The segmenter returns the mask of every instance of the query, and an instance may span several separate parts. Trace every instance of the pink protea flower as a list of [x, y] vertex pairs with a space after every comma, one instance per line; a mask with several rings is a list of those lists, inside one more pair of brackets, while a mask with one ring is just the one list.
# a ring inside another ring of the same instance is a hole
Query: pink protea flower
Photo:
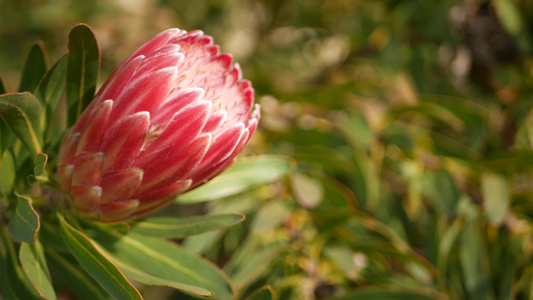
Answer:
[[73, 203], [79, 212], [87, 217], [104, 221], [114, 221], [144, 215], [169, 203], [178, 195], [205, 183], [230, 166], [236, 156], [248, 142], [257, 125], [259, 117], [259, 105], [252, 111], [254, 92], [250, 82], [241, 79], [241, 70], [237, 64], [233, 65], [231, 54], [219, 54], [219, 47], [200, 31], [187, 32], [179, 29], [169, 29], [152, 38], [137, 50], [118, 67], [104, 84], [91, 103], [63, 139], [58, 157], [58, 177], [62, 188], [70, 194]]

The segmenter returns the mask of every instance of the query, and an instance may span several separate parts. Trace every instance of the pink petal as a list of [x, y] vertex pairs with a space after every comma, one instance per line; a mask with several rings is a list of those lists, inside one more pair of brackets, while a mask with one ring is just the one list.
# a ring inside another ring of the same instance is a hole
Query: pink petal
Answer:
[[102, 190], [101, 204], [105, 204], [117, 201], [130, 199], [132, 195], [136, 192], [142, 181], [144, 171], [137, 168], [131, 168], [129, 169], [123, 169], [107, 173], [103, 175], [100, 182], [100, 186]]
[[82, 133], [81, 132], [80, 140], [77, 147], [76, 153], [80, 153], [85, 151], [92, 152], [96, 152], [99, 146], [100, 146], [107, 121], [111, 112], [113, 104], [113, 100], [107, 100], [95, 106], [89, 119]]
[[112, 127], [108, 131], [105, 135], [100, 149], [104, 154], [104, 164], [103, 171], [106, 172], [110, 170], [126, 168], [130, 166], [138, 155], [148, 131], [150, 120], [149, 112], [140, 112], [135, 114], [124, 117]]
[[209, 119], [203, 129], [202, 132], [209, 132], [213, 131], [218, 128], [221, 127], [226, 118], [227, 114], [225, 110], [221, 110], [213, 113], [209, 118]]
[[191, 103], [198, 101], [203, 98], [205, 93], [203, 89], [199, 88], [188, 88], [177, 91], [169, 96], [167, 101], [162, 104], [157, 114], [153, 116], [152, 120], [152, 124], [161, 124], [167, 122], [172, 118], [175, 113]]
[[157, 35], [146, 42], [131, 55], [130, 58], [135, 56], [144, 55], [144, 56], [148, 55], [167, 43], [172, 39], [174, 39], [187, 33], [186, 31], [181, 30], [174, 28], [164, 31]]
[[168, 67], [151, 73], [140, 74], [140, 77], [133, 79], [126, 90], [121, 94], [115, 102], [113, 111], [109, 119], [113, 122], [127, 115], [143, 111], [147, 111], [152, 115], [158, 109], [160, 105], [166, 98], [172, 89], [177, 75], [177, 67]]
[[100, 202], [101, 188], [97, 186], [72, 185], [70, 192], [75, 206], [78, 208], [86, 210], [93, 210], [97, 209]]
[[198, 167], [199, 171], [211, 165], [216, 164], [221, 161], [227, 158], [233, 151], [236, 147], [240, 140], [245, 130], [243, 123], [238, 123], [222, 132], [215, 140], [209, 149], [202, 161]]
[[71, 128], [67, 133], [63, 139], [59, 149], [60, 150], [57, 159], [58, 165], [63, 164], [70, 164], [75, 155], [78, 142], [80, 137], [80, 133], [74, 132]]
[[72, 162], [73, 166], [72, 185], [98, 185], [102, 172], [103, 160], [103, 154], [99, 153], [83, 152], [75, 157]]
[[109, 222], [121, 220], [130, 217], [132, 213], [136, 211], [139, 204], [139, 200], [128, 200], [126, 201], [122, 201], [105, 204], [101, 205], [99, 209], [100, 209], [100, 221], [105, 222]]
[[167, 67], [176, 66], [180, 65], [184, 59], [184, 55], [181, 53], [179, 53], [180, 45], [166, 45], [150, 55], [145, 58], [141, 66], [137, 72], [141, 74], [153, 72]]
[[147, 214], [174, 200], [178, 195], [188, 190], [192, 182], [191, 180], [180, 180], [175, 182], [158, 189], [148, 191], [136, 197], [140, 200], [140, 204], [138, 208], [138, 212], [135, 213], [135, 216], [139, 216]]
[[[182, 150], [192, 142], [202, 130], [206, 122], [211, 106], [210, 102], [202, 101], [190, 105], [176, 113], [164, 131], [152, 143], [144, 152], [147, 154], [158, 151], [161, 159], [166, 158], [168, 154], [174, 153]], [[135, 165], [144, 169], [145, 167], [141, 157], [136, 161]]]
[[154, 161], [154, 165], [152, 168], [145, 170], [145, 173], [142, 185], [139, 190], [141, 193], [153, 188], [157, 188], [178, 180], [186, 173], [195, 168], [204, 156], [211, 142], [211, 134], [206, 134], [201, 136], [200, 136], [190, 145], [181, 151], [176, 153], [165, 160], [159, 161]]
[[216, 176], [221, 173], [233, 164], [234, 158], [232, 157], [231, 159], [225, 160], [214, 165], [206, 169], [202, 170], [198, 173], [190, 174], [193, 182], [189, 190], [191, 190], [199, 186], [204, 184]]
[[136, 71], [141, 63], [144, 59], [144, 56], [138, 56], [129, 61], [124, 65], [118, 68], [109, 78], [100, 89], [97, 95], [101, 101], [110, 100], [116, 100], [121, 92], [130, 81], [133, 75]]

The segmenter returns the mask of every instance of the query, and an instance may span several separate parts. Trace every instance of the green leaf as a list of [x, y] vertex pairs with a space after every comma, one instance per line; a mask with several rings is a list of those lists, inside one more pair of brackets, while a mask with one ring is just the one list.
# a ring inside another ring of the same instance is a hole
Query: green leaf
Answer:
[[464, 285], [470, 299], [490, 299], [490, 284], [491, 284], [489, 271], [484, 263], [484, 258], [488, 249], [486, 244], [483, 240], [483, 232], [482, 225], [472, 215], [472, 219], [468, 222], [461, 234], [460, 243], [459, 255]]
[[492, 3], [496, 12], [498, 16], [498, 20], [500, 21], [507, 31], [513, 35], [515, 35], [519, 33], [523, 26], [523, 21], [519, 9], [516, 5], [512, 0], [492, 0]]
[[[214, 292], [217, 297], [228, 298], [233, 295], [233, 289], [225, 276], [218, 268], [202, 258], [185, 250], [176, 244], [160, 238], [144, 236], [133, 232], [124, 233], [114, 232], [101, 232], [96, 232], [95, 241], [109, 253], [111, 259], [121, 266], [123, 271], [132, 279], [148, 283], [154, 283], [159, 282], [160, 285], [168, 285], [173, 282], [178, 283], [169, 286], [179, 289], [186, 289], [186, 286], [200, 287], [205, 290]], [[151, 275], [149, 279], [145, 274]], [[193, 292], [195, 290], [187, 290]]]
[[46, 299], [57, 299], [52, 285], [50, 280], [50, 276], [46, 265], [42, 265], [43, 260], [37, 258], [36, 254], [33, 249], [36, 245], [31, 246], [31, 245], [24, 243], [20, 246], [19, 258], [21, 263], [24, 271], [39, 294]]
[[21, 79], [20, 85], [18, 91], [21, 92], [29, 92], [33, 93], [47, 70], [48, 66], [46, 51], [44, 45], [41, 41], [38, 41], [31, 49], [27, 59], [25, 63]]
[[15, 182], [16, 175], [16, 171], [15, 162], [13, 156], [9, 150], [5, 150], [0, 160], [0, 192], [4, 195], [9, 195], [13, 191], [13, 187]]
[[318, 180], [312, 177], [302, 173], [296, 172], [291, 177], [291, 181], [293, 194], [300, 205], [308, 209], [312, 209], [317, 207], [322, 202], [324, 195], [324, 187], [322, 183]]
[[128, 281], [115, 265], [114, 265], [101, 254], [87, 237], [67, 223], [62, 215], [58, 215], [60, 222], [60, 230], [64, 240], [73, 255], [88, 273], [107, 291], [117, 299], [143, 299], [138, 291]]
[[69, 288], [82, 300], [107, 299], [111, 299], [110, 295], [87, 273], [71, 255], [60, 254], [48, 246], [45, 250], [48, 258], [50, 261], [52, 270], [56, 270], [57, 272], [66, 283]]
[[[214, 292], [200, 287], [181, 283], [176, 281], [164, 279], [157, 276], [151, 275], [141, 270], [130, 265], [126, 264], [115, 258], [108, 253], [106, 253], [107, 257], [129, 278], [133, 278], [137, 281], [149, 285], [165, 286], [203, 296], [210, 296], [214, 295]], [[100, 250], [105, 253], [105, 250], [101, 249]]]
[[248, 300], [275, 300], [275, 293], [271, 286], [267, 285], [254, 292], [251, 296], [246, 299]]
[[507, 182], [504, 176], [494, 173], [484, 173], [481, 178], [481, 190], [484, 201], [484, 205], [483, 207], [488, 220], [494, 225], [500, 225], [503, 221], [506, 214], [507, 214], [509, 202], [509, 195]]
[[72, 126], [93, 98], [95, 93], [100, 60], [100, 52], [98, 44], [93, 32], [86, 24], [79, 24], [71, 30], [69, 37], [68, 50], [69, 48], [68, 62], [66, 74], [66, 92], [68, 104], [68, 127]]
[[68, 53], [61, 57], [56, 63], [46, 74], [37, 88], [35, 95], [42, 105], [42, 109], [40, 119], [41, 129], [42, 127], [46, 134], [48, 131], [48, 126], [59, 100], [65, 84], [65, 80], [68, 57]]
[[245, 219], [244, 215], [236, 214], [223, 214], [221, 215], [211, 215], [185, 218], [163, 217], [151, 217], [139, 222], [132, 223], [131, 232], [139, 233], [147, 236], [173, 238], [181, 238], [202, 233], [205, 232], [232, 226], [241, 222]]
[[36, 234], [40, 227], [39, 216], [34, 209], [31, 204], [31, 199], [27, 196], [22, 196], [16, 193], [15, 194], [17, 197], [17, 205], [15, 213], [8, 223], [8, 228], [9, 232], [13, 238], [27, 243], [33, 243], [35, 239]]
[[180, 203], [193, 203], [213, 200], [240, 193], [260, 185], [268, 183], [280, 178], [294, 167], [294, 162], [288, 157], [269, 155], [264, 155], [245, 159], [238, 161], [223, 173], [205, 185], [185, 194], [179, 196], [176, 201]]
[[34, 167], [34, 176], [41, 176], [43, 173], [45, 169], [46, 164], [48, 159], [48, 157], [46, 154], [42, 153], [38, 153], [34, 161], [35, 166]]
[[41, 108], [37, 99], [31, 94], [26, 92], [24, 93], [9, 93], [0, 96], [0, 116], [8, 127], [19, 137], [33, 156], [37, 156], [37, 153], [42, 152], [41, 148], [42, 142], [42, 135], [41, 128], [38, 121], [40, 114]]

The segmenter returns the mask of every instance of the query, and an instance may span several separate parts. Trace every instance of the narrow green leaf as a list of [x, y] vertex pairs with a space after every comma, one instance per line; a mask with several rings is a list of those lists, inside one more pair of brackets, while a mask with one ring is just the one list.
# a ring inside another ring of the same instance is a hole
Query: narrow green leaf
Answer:
[[69, 37], [68, 50], [69, 48], [68, 62], [66, 74], [66, 92], [68, 104], [68, 127], [72, 126], [78, 118], [84, 109], [93, 99], [96, 88], [97, 78], [99, 70], [100, 50], [96, 39], [91, 29], [86, 24], [79, 24], [71, 30]]
[[459, 255], [463, 279], [466, 290], [470, 299], [490, 299], [490, 279], [489, 281], [490, 276], [486, 267], [483, 261], [487, 249], [482, 237], [483, 233], [483, 230], [477, 219], [471, 219], [466, 225], [462, 233], [461, 232]]
[[29, 92], [33, 93], [37, 87], [42, 78], [46, 72], [48, 67], [47, 54], [44, 45], [41, 41], [38, 41], [31, 49], [27, 59], [25, 63], [18, 91], [21, 92]]
[[50, 261], [52, 270], [56, 270], [61, 277], [67, 284], [70, 289], [82, 300], [111, 299], [111, 296], [83, 269], [75, 259], [75, 258], [70, 255], [61, 254], [57, 252], [51, 247], [47, 247], [45, 250], [48, 258]]
[[34, 176], [40, 176], [43, 174], [48, 158], [48, 157], [46, 154], [42, 153], [38, 153], [34, 161], [35, 164], [34, 169]]
[[[133, 232], [129, 232], [125, 234], [117, 232], [98, 232], [95, 241], [111, 255], [118, 262], [128, 267], [122, 270], [127, 273], [130, 278], [142, 282], [152, 282], [142, 274], [147, 274], [165, 282], [158, 284], [165, 285], [175, 282], [180, 285], [170, 285], [178, 289], [183, 289], [187, 286], [199, 287], [212, 292], [219, 298], [229, 298], [234, 294], [231, 284], [220, 270], [209, 262], [187, 251], [176, 244], [160, 238], [144, 236]], [[134, 272], [140, 270], [142, 273]]]
[[50, 278], [47, 267], [42, 265], [42, 260], [39, 260], [36, 255], [33, 248], [36, 246], [23, 243], [20, 248], [19, 257], [21, 263], [24, 271], [28, 277], [35, 288], [43, 298], [48, 299], [56, 299], [56, 296], [53, 287], [51, 283]]
[[247, 158], [237, 162], [220, 175], [205, 185], [192, 191], [178, 197], [176, 201], [180, 203], [193, 203], [213, 200], [240, 193], [260, 185], [268, 183], [280, 178], [294, 167], [294, 162], [288, 157], [268, 155]]
[[61, 233], [65, 242], [74, 256], [88, 273], [107, 291], [117, 299], [142, 299], [140, 294], [128, 281], [115, 265], [114, 265], [101, 254], [87, 237], [67, 223], [61, 215], [57, 215], [60, 221], [60, 227]]
[[493, 173], [486, 173], [482, 175], [481, 182], [481, 190], [484, 200], [484, 210], [488, 220], [495, 225], [500, 225], [503, 221], [506, 214], [507, 214], [509, 201], [509, 194], [506, 180], [504, 176]]
[[16, 171], [15, 162], [13, 156], [9, 150], [5, 150], [0, 160], [0, 192], [4, 195], [9, 195], [13, 191], [13, 187], [15, 182], [16, 175]]
[[106, 257], [111, 261], [129, 278], [133, 278], [137, 281], [149, 285], [165, 286], [189, 292], [195, 294], [203, 296], [211, 296], [215, 294], [212, 291], [196, 286], [185, 284], [178, 282], [161, 278], [157, 276], [151, 275], [139, 269], [125, 263], [119, 260], [108, 253], [104, 250], [100, 248], [99, 250], [103, 253], [105, 253]]
[[220, 215], [211, 215], [185, 218], [163, 217], [151, 217], [139, 222], [134, 222], [132, 225], [131, 232], [134, 232], [149, 236], [157, 237], [176, 238], [182, 238], [188, 236], [199, 234], [205, 232], [228, 227], [240, 223], [245, 219], [244, 215], [236, 214], [224, 214]]
[[32, 94], [26, 92], [24, 93], [9, 93], [0, 96], [0, 117], [5, 123], [19, 138], [34, 157], [37, 153], [42, 152], [41, 148], [42, 142], [42, 135], [41, 128], [38, 121], [41, 109], [39, 102], [37, 100]]
[[27, 196], [23, 196], [16, 193], [15, 194], [17, 197], [17, 205], [15, 213], [8, 223], [8, 228], [9, 232], [13, 238], [27, 243], [33, 243], [35, 239], [36, 234], [40, 227], [39, 216], [34, 209], [31, 204], [31, 199]]
[[46, 74], [37, 88], [35, 95], [42, 105], [42, 109], [40, 119], [41, 128], [46, 132], [53, 113], [54, 112], [59, 100], [65, 84], [65, 80], [68, 57], [68, 53], [61, 57], [56, 63]]
[[267, 285], [254, 292], [251, 296], [246, 299], [248, 300], [275, 300], [275, 293], [271, 286]]

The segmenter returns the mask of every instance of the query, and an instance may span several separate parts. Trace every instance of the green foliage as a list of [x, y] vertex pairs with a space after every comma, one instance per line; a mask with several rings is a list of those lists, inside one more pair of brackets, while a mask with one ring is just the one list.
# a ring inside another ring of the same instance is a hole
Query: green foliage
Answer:
[[68, 104], [68, 127], [72, 126], [94, 97], [99, 69], [100, 61], [100, 53], [99, 47], [93, 32], [86, 24], [79, 24], [70, 31], [69, 38], [69, 50], [68, 61], [66, 69], [66, 92]]

